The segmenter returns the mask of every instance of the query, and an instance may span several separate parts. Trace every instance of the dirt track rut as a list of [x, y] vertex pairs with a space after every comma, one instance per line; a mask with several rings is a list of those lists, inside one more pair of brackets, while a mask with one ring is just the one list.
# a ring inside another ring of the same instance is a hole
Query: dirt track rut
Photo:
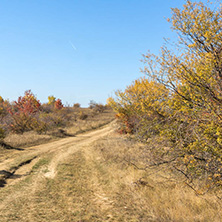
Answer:
[[91, 143], [107, 135], [113, 131], [112, 123], [108, 125], [99, 129], [78, 135], [74, 137], [65, 138], [60, 140], [49, 143], [27, 148], [23, 151], [17, 157], [12, 159], [8, 159], [0, 163], [0, 172], [7, 174], [5, 181], [4, 187], [0, 188], [3, 189], [3, 195], [4, 195], [4, 189], [11, 186], [12, 188], [27, 176], [31, 174], [33, 170], [33, 166], [37, 163], [45, 160], [45, 159], [49, 160], [45, 163], [43, 169], [34, 173], [37, 174], [33, 176], [32, 183], [24, 189], [16, 189], [9, 195], [0, 196], [0, 210], [6, 207], [9, 203], [14, 201], [18, 198], [29, 193], [30, 194], [34, 193], [37, 188], [41, 185], [41, 181], [47, 178], [53, 179], [57, 172], [56, 167], [57, 169], [58, 164], [64, 163], [67, 158], [72, 154], [84, 148], [90, 149], [90, 143]]
[[21, 172], [23, 168], [28, 171], [27, 167], [31, 169], [33, 164], [29, 164], [28, 166], [23, 166], [23, 163], [29, 162], [29, 160], [35, 159], [47, 155], [52, 155], [52, 157], [48, 167], [48, 172], [44, 176], [52, 178], [56, 175], [56, 168], [59, 162], [63, 161], [63, 159], [67, 157], [74, 152], [75, 152], [83, 146], [88, 144], [106, 135], [112, 131], [113, 131], [110, 123], [108, 126], [92, 131], [86, 133], [80, 134], [74, 137], [70, 137], [62, 139], [49, 143], [27, 148], [19, 153], [17, 157], [10, 159], [8, 159], [0, 163], [0, 172], [8, 172], [9, 174], [13, 172], [14, 175], [16, 168]]

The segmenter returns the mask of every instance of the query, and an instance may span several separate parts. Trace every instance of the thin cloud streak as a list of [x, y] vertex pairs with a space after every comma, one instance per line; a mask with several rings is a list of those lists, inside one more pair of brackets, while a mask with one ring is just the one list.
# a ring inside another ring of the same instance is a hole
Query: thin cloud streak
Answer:
[[70, 44], [75, 51], [77, 50], [77, 49], [74, 44], [70, 41], [69, 42]]

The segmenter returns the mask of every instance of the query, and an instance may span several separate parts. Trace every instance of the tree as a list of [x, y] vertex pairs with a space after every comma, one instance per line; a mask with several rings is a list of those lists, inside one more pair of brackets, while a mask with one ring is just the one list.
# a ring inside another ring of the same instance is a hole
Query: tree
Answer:
[[186, 167], [181, 169], [188, 175], [194, 177], [205, 174], [210, 184], [217, 185], [222, 185], [222, 175], [221, 171], [222, 167], [221, 157], [222, 143], [222, 49], [222, 9], [220, 5], [215, 10], [201, 2], [195, 2], [187, 1], [182, 10], [176, 8], [172, 10], [172, 18], [168, 20], [172, 23], [172, 29], [178, 33], [179, 37], [177, 45], [174, 50], [170, 50], [164, 45], [160, 56], [156, 56], [148, 54], [144, 56], [144, 60], [147, 64], [144, 71], [149, 77], [161, 83], [171, 90], [171, 102], [172, 116], [174, 116], [174, 123], [169, 124], [166, 134], [170, 135], [171, 139], [176, 141], [175, 146], [183, 150], [184, 162], [186, 162]]
[[59, 110], [63, 108], [63, 105], [61, 99], [57, 99], [55, 102], [54, 107], [55, 105], [55, 109], [59, 109]]
[[12, 118], [11, 128], [13, 132], [21, 133], [34, 129], [38, 123], [35, 117], [35, 114], [40, 111], [41, 104], [39, 100], [37, 100], [37, 99], [31, 91], [32, 90], [27, 90], [29, 91], [25, 91], [24, 96], [19, 97], [17, 101], [14, 101], [14, 106], [8, 110]]
[[[117, 110], [118, 115], [129, 106], [129, 110], [126, 114], [132, 117], [132, 110], [140, 117], [139, 124], [143, 123], [147, 116], [155, 110], [159, 111], [158, 104], [165, 107], [161, 125], [158, 125], [154, 118], [149, 124], [145, 122], [146, 128], [157, 126], [157, 133], [168, 137], [172, 144], [171, 153], [174, 153], [173, 163], [175, 168], [189, 179], [190, 183], [195, 181], [196, 178], [201, 178], [207, 181], [205, 188], [222, 185], [222, 6], [216, 6], [206, 5], [202, 2], [195, 2], [187, 1], [181, 10], [177, 8], [172, 9], [172, 16], [169, 20], [172, 24], [172, 29], [178, 33], [178, 42], [173, 46], [167, 47], [167, 44], [162, 47], [160, 55], [158, 56], [148, 53], [144, 57], [145, 66], [143, 70], [147, 77], [150, 83], [155, 82], [158, 86], [155, 91], [149, 92], [150, 86], [146, 90], [140, 85], [136, 89], [136, 83], [133, 85], [135, 92], [129, 96], [124, 93], [118, 93], [118, 99], [112, 101], [114, 109], [119, 106]], [[168, 96], [164, 97], [158, 92], [164, 87], [168, 92]], [[142, 106], [137, 103], [141, 101], [146, 105], [146, 109], [143, 115], [138, 115], [143, 111]], [[155, 99], [149, 101], [150, 95], [154, 98], [161, 98], [161, 103], [155, 103]], [[144, 94], [148, 100], [142, 99]], [[118, 105], [127, 104], [122, 107]]]
[[[124, 92], [118, 91], [116, 93], [116, 99], [110, 98], [108, 99], [108, 103], [117, 113], [116, 117], [119, 119], [122, 124], [122, 128], [120, 131], [123, 133], [138, 133], [142, 138], [146, 140], [149, 136], [157, 131], [157, 127], [159, 123], [163, 122], [167, 115], [168, 115], [166, 111], [167, 106], [166, 102], [169, 95], [169, 91], [165, 86], [154, 81], [150, 81], [145, 78], [141, 78], [136, 80], [129, 86], [128, 86]], [[147, 124], [149, 124], [149, 130], [146, 128]], [[153, 127], [151, 127], [151, 122], [152, 124]]]
[[51, 105], [52, 104], [53, 106], [56, 100], [56, 97], [52, 96], [48, 96], [48, 105]]

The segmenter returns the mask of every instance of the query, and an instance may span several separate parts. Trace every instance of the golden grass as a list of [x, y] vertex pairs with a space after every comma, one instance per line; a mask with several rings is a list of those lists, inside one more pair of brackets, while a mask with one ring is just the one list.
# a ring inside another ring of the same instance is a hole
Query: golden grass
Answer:
[[26, 132], [22, 134], [9, 134], [4, 140], [5, 143], [11, 145], [11, 146], [16, 148], [19, 147], [24, 147], [28, 146], [35, 145], [49, 141], [52, 137], [49, 135], [39, 134], [33, 131], [29, 131], [31, 132]]
[[[137, 169], [128, 163], [129, 159], [137, 165], [141, 166], [146, 164], [148, 152], [147, 147], [142, 144], [129, 139], [116, 133], [112, 133], [108, 136], [104, 137], [81, 149], [67, 158], [65, 162], [61, 162], [58, 166], [57, 170], [57, 174], [54, 179], [42, 179], [40, 184], [36, 183], [38, 173], [47, 168], [47, 163], [46, 159], [51, 157], [44, 156], [44, 161], [36, 163], [33, 167], [32, 173], [24, 180], [14, 186], [6, 186], [0, 193], [0, 200], [10, 194], [15, 195], [19, 194], [15, 201], [11, 202], [4, 206], [0, 212], [1, 221], [81, 221], [87, 222], [102, 221], [150, 222], [149, 221], [169, 222], [173, 221], [178, 222], [222, 221], [222, 205], [220, 200], [212, 192], [205, 195], [197, 195], [188, 187], [182, 183], [179, 174], [172, 177], [172, 173], [167, 167], [149, 169], [146, 171]], [[165, 178], [173, 178], [172, 181]]]
[[[121, 206], [121, 202], [125, 203], [125, 209], [131, 209], [127, 214], [134, 215], [136, 221], [187, 221], [222, 221], [222, 205], [220, 200], [212, 193], [208, 193], [205, 195], [197, 195], [189, 187], [182, 183], [179, 177], [177, 175], [177, 180], [168, 180], [167, 177], [171, 178], [172, 174], [167, 168], [158, 168], [145, 171], [136, 169], [135, 167], [129, 165], [125, 160], [130, 158], [136, 164], [141, 164], [141, 158], [140, 154], [144, 153], [145, 145], [144, 148], [141, 144], [127, 140], [117, 135], [113, 135], [112, 137], [104, 139], [94, 144], [94, 151], [95, 155], [100, 157], [100, 162], [106, 175], [100, 178], [106, 177], [109, 182], [105, 183], [110, 196], [116, 200], [120, 194], [118, 205]], [[126, 214], [120, 211], [120, 209], [116, 209], [119, 213]], [[141, 215], [141, 220], [139, 219], [139, 215]]]

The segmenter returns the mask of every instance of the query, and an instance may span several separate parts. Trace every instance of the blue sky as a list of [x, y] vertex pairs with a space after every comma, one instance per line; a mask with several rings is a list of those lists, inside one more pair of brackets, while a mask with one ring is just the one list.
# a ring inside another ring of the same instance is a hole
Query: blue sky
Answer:
[[4, 99], [14, 100], [26, 90], [30, 89], [42, 102], [46, 102], [49, 94], [59, 98], [66, 104], [72, 104], [78, 102], [83, 106], [87, 106], [90, 100], [105, 103], [107, 98], [117, 89], [123, 89], [134, 80], [142, 75], [139, 70], [144, 65], [140, 62], [143, 53], [149, 50], [154, 53], [158, 53], [165, 37], [173, 38], [175, 35], [171, 33], [170, 25], [166, 20], [171, 14], [171, 7], [182, 7], [184, 0], [59, 0], [0, 0], [0, 7], [0, 94]]

